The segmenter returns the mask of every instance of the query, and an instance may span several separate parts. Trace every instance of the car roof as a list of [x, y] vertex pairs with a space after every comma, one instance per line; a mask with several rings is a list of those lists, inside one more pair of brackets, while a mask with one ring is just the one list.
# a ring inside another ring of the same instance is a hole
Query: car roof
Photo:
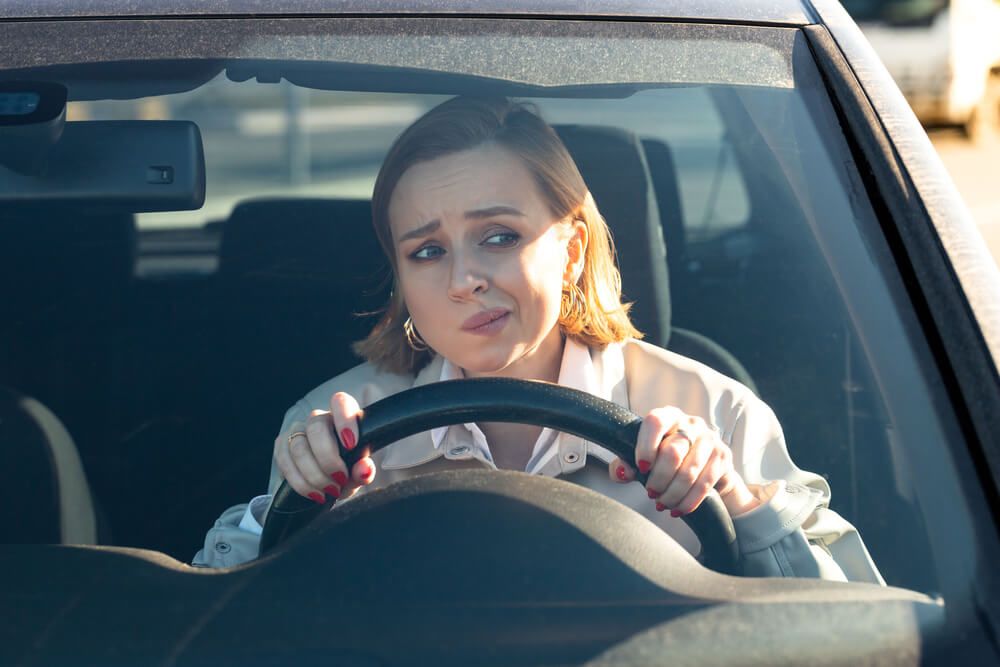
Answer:
[[667, 18], [691, 20], [792, 25], [802, 25], [816, 22], [808, 0], [626, 0], [86, 0], [0, 0], [0, 20], [9, 19], [81, 18], [94, 17], [223, 16], [250, 16], [424, 14], [595, 17]]

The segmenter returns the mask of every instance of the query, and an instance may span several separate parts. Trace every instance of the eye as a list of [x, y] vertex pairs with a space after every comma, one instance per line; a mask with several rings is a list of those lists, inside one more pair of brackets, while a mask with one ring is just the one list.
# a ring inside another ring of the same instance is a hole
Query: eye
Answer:
[[409, 255], [409, 258], [418, 261], [424, 261], [433, 259], [438, 257], [444, 253], [444, 249], [439, 246], [433, 245], [425, 245]]
[[482, 243], [487, 246], [498, 247], [509, 247], [516, 244], [520, 237], [517, 233], [509, 231], [496, 231], [488, 234]]

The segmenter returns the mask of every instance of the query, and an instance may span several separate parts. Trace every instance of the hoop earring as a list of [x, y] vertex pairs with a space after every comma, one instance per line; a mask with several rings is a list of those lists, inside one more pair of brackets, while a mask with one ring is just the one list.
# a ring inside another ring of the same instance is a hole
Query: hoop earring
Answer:
[[578, 284], [566, 282], [563, 287], [562, 298], [560, 306], [560, 321], [567, 322], [581, 318], [586, 311], [586, 303], [585, 296]]
[[428, 350], [429, 347], [416, 330], [412, 322], [412, 318], [408, 316], [403, 325], [404, 334], [409, 345], [413, 350], [419, 352]]

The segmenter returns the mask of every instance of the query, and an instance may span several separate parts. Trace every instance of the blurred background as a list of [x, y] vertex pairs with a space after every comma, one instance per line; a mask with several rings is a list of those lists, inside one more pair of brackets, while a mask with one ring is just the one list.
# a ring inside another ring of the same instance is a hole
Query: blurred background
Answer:
[[842, 0], [883, 61], [924, 126], [971, 211], [994, 257], [1000, 264], [1000, 0]]

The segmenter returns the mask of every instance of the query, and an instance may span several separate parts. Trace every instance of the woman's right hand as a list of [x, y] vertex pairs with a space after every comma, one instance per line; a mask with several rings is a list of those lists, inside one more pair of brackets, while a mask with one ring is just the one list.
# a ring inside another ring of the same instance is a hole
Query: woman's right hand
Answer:
[[349, 452], [358, 444], [358, 417], [363, 413], [356, 400], [346, 393], [339, 392], [331, 396], [330, 411], [314, 410], [306, 423], [294, 423], [289, 431], [280, 435], [275, 441], [274, 459], [282, 476], [297, 493], [320, 504], [325, 503], [327, 495], [337, 498], [350, 496], [360, 487], [371, 483], [375, 477], [374, 461], [367, 455], [359, 459], [349, 472], [340, 454], [337, 438]]

